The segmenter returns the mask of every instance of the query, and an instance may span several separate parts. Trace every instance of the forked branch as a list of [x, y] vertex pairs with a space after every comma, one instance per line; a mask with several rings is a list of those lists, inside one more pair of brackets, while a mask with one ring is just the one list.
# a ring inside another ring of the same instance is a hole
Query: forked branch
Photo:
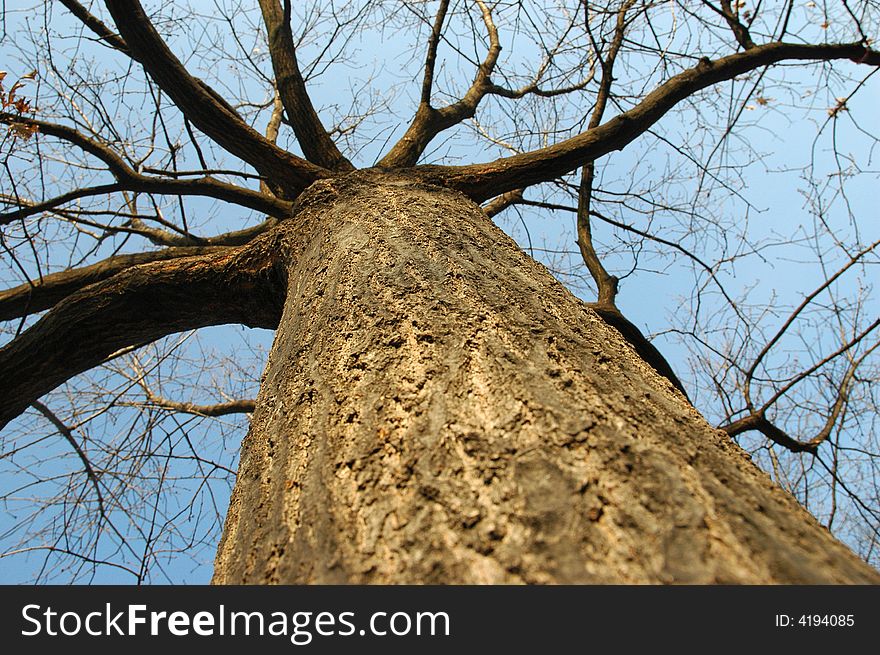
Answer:
[[[608, 273], [595, 249], [592, 236], [591, 216], [593, 187], [595, 176], [595, 160], [589, 160], [583, 165], [578, 193], [577, 222], [577, 243], [585, 264], [597, 287], [597, 304], [610, 310], [617, 310], [616, 301], [618, 290], [618, 278]], [[628, 0], [622, 4], [617, 13], [613, 35], [606, 56], [600, 58], [602, 73], [596, 100], [588, 125], [588, 129], [595, 129], [600, 125], [610, 96], [613, 79], [614, 66], [625, 35], [627, 23], [627, 14], [635, 0]], [[585, 16], [586, 28], [598, 54], [600, 50], [589, 25], [589, 16]], [[676, 386], [682, 386], [673, 374]]]
[[791, 43], [770, 43], [715, 60], [704, 58], [696, 65], [671, 78], [650, 93], [634, 107], [599, 126], [548, 147], [499, 159], [488, 163], [459, 166], [421, 166], [416, 169], [425, 181], [457, 189], [475, 201], [480, 202], [511, 190], [549, 181], [571, 172], [583, 165], [613, 151], [622, 149], [645, 132], [681, 101], [699, 91], [716, 83], [729, 80], [754, 70], [784, 61], [823, 61], [849, 59], [861, 64], [880, 67], [880, 52], [872, 50], [861, 43], [812, 45]]
[[172, 100], [188, 120], [206, 135], [229, 152], [245, 161], [261, 174], [271, 180], [292, 198], [316, 180], [328, 176], [329, 171], [279, 148], [245, 123], [203, 83], [193, 78], [161, 38], [137, 0], [107, 0], [106, 4], [120, 33], [132, 55]]
[[288, 120], [293, 128], [301, 148], [307, 159], [318, 165], [331, 170], [346, 171], [355, 169], [341, 153], [323, 125], [312, 103], [299, 68], [291, 27], [291, 0], [284, 0], [283, 10], [279, 0], [258, 0], [267, 30], [269, 49], [276, 83]]
[[[848, 403], [850, 392], [860, 366], [880, 345], [880, 341], [875, 342], [856, 357], [850, 355], [850, 351], [863, 341], [880, 326], [880, 319], [878, 319], [834, 352], [792, 378], [759, 407], [755, 410], [749, 399], [749, 410], [748, 414], [720, 428], [733, 437], [748, 431], [758, 431], [775, 443], [793, 452], [805, 452], [816, 454], [820, 445], [829, 440]], [[836, 387], [834, 400], [823, 425], [813, 437], [805, 439], [792, 437], [766, 417], [771, 408], [797, 384], [807, 379], [828, 363], [845, 354], [851, 357], [850, 362]]]
[[292, 206], [289, 202], [270, 195], [221, 181], [209, 176], [192, 179], [150, 176], [135, 171], [110, 146], [67, 126], [0, 112], [0, 123], [9, 125], [20, 124], [35, 128], [37, 133], [58, 138], [74, 145], [101, 160], [116, 179], [115, 183], [82, 188], [39, 202], [21, 202], [19, 208], [0, 215], [0, 225], [44, 212], [81, 198], [125, 191], [170, 195], [210, 197], [232, 203], [279, 218], [288, 216]]
[[491, 77], [501, 51], [499, 36], [489, 8], [483, 0], [476, 0], [490, 41], [486, 56], [479, 66], [472, 84], [461, 99], [456, 102], [438, 109], [431, 105], [430, 99], [437, 48], [448, 4], [445, 0], [441, 4], [436, 17], [429, 43], [420, 103], [413, 119], [404, 135], [378, 163], [381, 168], [413, 167], [432, 139], [443, 131], [475, 115], [478, 106], [482, 100], [493, 88]]

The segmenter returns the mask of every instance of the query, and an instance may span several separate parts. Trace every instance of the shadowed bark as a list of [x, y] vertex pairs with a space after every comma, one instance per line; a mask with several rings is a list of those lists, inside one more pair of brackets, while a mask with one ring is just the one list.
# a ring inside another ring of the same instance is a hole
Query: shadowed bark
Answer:
[[280, 307], [277, 262], [279, 252], [276, 234], [269, 234], [246, 246], [204, 255], [152, 262], [128, 268], [108, 279], [85, 287], [61, 301], [34, 325], [0, 350], [0, 379], [4, 379], [4, 392], [0, 398], [0, 429], [37, 399], [73, 376], [98, 365], [122, 348], [146, 344], [168, 334], [206, 326], [231, 323], [272, 329], [277, 325]]
[[0, 292], [0, 320], [8, 320], [43, 311], [50, 308], [68, 296], [85, 287], [107, 279], [125, 270], [138, 265], [200, 255], [223, 250], [221, 247], [170, 248], [155, 252], [148, 252], [113, 256], [95, 264], [80, 268], [67, 270], [47, 275], [39, 280]]

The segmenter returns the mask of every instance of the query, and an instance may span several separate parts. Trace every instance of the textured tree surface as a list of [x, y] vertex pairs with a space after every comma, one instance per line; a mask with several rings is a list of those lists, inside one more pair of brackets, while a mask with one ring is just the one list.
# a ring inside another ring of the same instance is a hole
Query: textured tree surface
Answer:
[[300, 198], [295, 216], [277, 227], [288, 294], [247, 438], [215, 569], [214, 583], [878, 583], [880, 576], [835, 539], [747, 458], [726, 434], [712, 428], [667, 380], [642, 361], [620, 336], [493, 225], [480, 208], [458, 193], [389, 174], [361, 172], [315, 184]]

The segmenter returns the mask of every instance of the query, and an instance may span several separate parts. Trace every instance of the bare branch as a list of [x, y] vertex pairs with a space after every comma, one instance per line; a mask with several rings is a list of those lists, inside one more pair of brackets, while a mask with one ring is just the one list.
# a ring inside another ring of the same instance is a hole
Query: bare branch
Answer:
[[210, 417], [216, 417], [244, 413], [253, 413], [255, 406], [255, 399], [245, 399], [209, 405], [203, 405], [186, 402], [175, 401], [155, 396], [148, 392], [147, 402], [148, 406], [199, 416]]
[[433, 86], [437, 52], [441, 38], [443, 24], [448, 10], [449, 0], [441, 0], [436, 14], [428, 44], [420, 102], [424, 105], [430, 105]]
[[719, 8], [707, 0], [702, 0], [703, 4], [722, 16], [728, 24], [736, 40], [745, 51], [756, 47], [747, 26], [742, 23], [739, 19], [738, 13], [733, 9], [730, 0], [721, 0], [721, 8]]
[[768, 420], [762, 412], [758, 412], [745, 417], [719, 428], [732, 437], [748, 431], [756, 430], [775, 443], [784, 447], [792, 452], [807, 452], [813, 454], [817, 451], [819, 444], [811, 441], [802, 442], [792, 437]]
[[[404, 135], [376, 165], [381, 168], [393, 168], [414, 166], [431, 140], [441, 132], [475, 115], [479, 103], [492, 89], [491, 77], [501, 51], [499, 36], [490, 10], [483, 0], [475, 0], [480, 10], [489, 38], [489, 47], [485, 58], [479, 66], [475, 77], [469, 89], [459, 101], [438, 109], [431, 106], [430, 97], [426, 98], [424, 93], [429, 72], [433, 71], [433, 58], [436, 54], [436, 40], [432, 37], [429, 47], [422, 97], [414, 118]], [[435, 22], [434, 29], [439, 30], [442, 25], [443, 11]]]
[[545, 98], [551, 98], [571, 93], [575, 91], [583, 90], [595, 77], [595, 68], [593, 65], [585, 77], [578, 82], [564, 87], [547, 89], [541, 88], [538, 80], [540, 74], [531, 82], [517, 89], [512, 89], [492, 83], [486, 93], [514, 100], [522, 98], [529, 95]]
[[122, 38], [99, 19], [92, 14], [81, 4], [75, 0], [60, 0], [61, 3], [102, 41], [111, 47], [129, 56], [133, 56], [128, 47]]
[[84, 470], [95, 491], [97, 501], [100, 514], [104, 517], [105, 511], [103, 495], [101, 491], [99, 479], [87, 456], [78, 443], [70, 427], [65, 424], [60, 418], [45, 405], [35, 399], [31, 405], [53, 424], [60, 434], [64, 437], [75, 452], [83, 465]]
[[116, 178], [132, 176], [134, 172], [128, 164], [108, 145], [91, 138], [71, 127], [4, 112], [0, 112], [0, 123], [8, 125], [22, 125], [35, 129], [37, 134], [50, 135], [71, 143], [105, 163], [110, 171]]
[[695, 66], [671, 78], [650, 93], [634, 107], [600, 126], [548, 147], [482, 164], [459, 166], [422, 165], [415, 169], [423, 180], [455, 188], [478, 202], [514, 189], [552, 180], [615, 150], [621, 150], [641, 135], [681, 101], [702, 89], [762, 67], [793, 60], [820, 61], [847, 59], [873, 66], [880, 66], [880, 54], [860, 43], [811, 45], [787, 43], [771, 43], [715, 60], [704, 58]]
[[[83, 198], [109, 194], [121, 191], [125, 189], [119, 182], [91, 187], [82, 187], [41, 202], [36, 202], [22, 198], [16, 198], [15, 203], [19, 205], [19, 209], [0, 214], [0, 226], [35, 215], [50, 211], [67, 203]], [[8, 201], [8, 196], [4, 196], [4, 201]]]
[[226, 104], [218, 101], [218, 94], [209, 91], [207, 85], [193, 78], [160, 37], [137, 0], [107, 0], [107, 5], [119, 31], [132, 53], [156, 82], [171, 98], [187, 119], [200, 130], [229, 152], [241, 158], [285, 191], [288, 196], [294, 197], [316, 180], [328, 176], [328, 171], [279, 148], [242, 121]]
[[288, 118], [303, 152], [308, 160], [327, 169], [346, 171], [355, 169], [341, 153], [323, 125], [312, 103], [297, 62], [296, 53], [290, 22], [291, 18], [290, 0], [284, 0], [283, 11], [279, 0], [258, 0], [268, 34], [269, 49], [275, 76], [275, 82]]
[[[203, 237], [190, 234], [180, 234], [169, 230], [148, 226], [141, 218], [131, 219], [131, 232], [145, 237], [156, 245], [174, 247], [179, 247], [236, 246], [244, 245], [278, 224], [278, 219], [270, 217], [257, 225], [208, 237]], [[111, 231], [115, 228], [109, 227]]]
[[92, 558], [86, 556], [81, 553], [68, 549], [54, 546], [33, 546], [31, 547], [17, 549], [0, 554], [0, 559], [16, 555], [38, 552], [43, 552], [58, 553], [84, 561], [88, 563], [115, 568], [131, 574], [139, 579], [141, 574], [130, 568], [113, 562], [109, 560]]
[[578, 196], [577, 223], [577, 243], [583, 260], [597, 287], [598, 304], [610, 307], [616, 307], [616, 298], [618, 291], [618, 278], [608, 273], [601, 261], [593, 245], [590, 212], [591, 197], [594, 168], [592, 162], [583, 168]]
[[[92, 14], [80, 3], [75, 0], [60, 0], [64, 6], [102, 41], [114, 49], [126, 55], [135, 61], [140, 62], [136, 54], [132, 51], [121, 37], [98, 18]], [[193, 78], [196, 84], [200, 85], [203, 90], [210, 95], [230, 113], [237, 116], [237, 112], [214, 90], [198, 78]]]
[[61, 301], [38, 322], [0, 350], [0, 376], [5, 382], [5, 390], [0, 400], [0, 428], [40, 397], [73, 376], [97, 365], [122, 348], [149, 343], [163, 336], [189, 329], [227, 323], [238, 323], [252, 327], [275, 328], [279, 319], [284, 295], [276, 281], [276, 263], [281, 249], [277, 238], [271, 233], [244, 247], [198, 256], [149, 263], [129, 268], [107, 280], [86, 287]]
[[510, 206], [517, 204], [523, 201], [523, 189], [516, 189], [498, 196], [482, 207], [484, 211], [489, 217], [493, 217], [503, 211]]
[[[618, 291], [618, 278], [608, 273], [595, 250], [592, 238], [591, 219], [591, 208], [595, 168], [594, 161], [590, 160], [583, 167], [578, 193], [577, 224], [577, 241], [583, 260], [597, 287], [598, 304], [616, 309], [616, 298]], [[602, 75], [595, 105], [588, 124], [588, 129], [594, 129], [599, 126], [604, 115], [612, 86], [614, 65], [625, 35], [627, 13], [634, 3], [634, 0], [628, 0], [620, 5], [617, 13], [614, 32], [606, 58], [601, 59]], [[589, 32], [589, 16], [585, 18]], [[676, 379], [677, 386], [681, 386]]]
[[768, 341], [746, 370], [743, 391], [748, 409], [753, 407], [750, 390], [753, 377], [758, 367], [773, 347], [786, 332], [801, 313], [814, 299], [857, 263], [866, 255], [880, 246], [879, 239], [849, 258], [846, 263], [812, 292], [808, 294], [783, 323], [772, 338]]
[[222, 247], [187, 247], [183, 248], [170, 248], [159, 251], [114, 256], [86, 267], [46, 275], [41, 279], [0, 292], [0, 320], [8, 320], [43, 311], [50, 308], [65, 298], [89, 285], [105, 280], [129, 268], [148, 263], [166, 261], [174, 259], [204, 255], [221, 251]]
[[832, 360], [849, 351], [863, 340], [880, 325], [879, 318], [836, 351], [797, 375], [769, 398], [758, 410], [751, 409], [748, 415], [720, 428], [732, 436], [752, 430], [757, 430], [776, 443], [794, 452], [808, 452], [815, 455], [820, 445], [829, 439], [849, 399], [849, 393], [859, 367], [873, 351], [880, 347], [880, 342], [876, 342], [864, 351], [860, 356], [850, 359], [850, 363], [836, 388], [836, 398], [822, 427], [815, 436], [807, 440], [798, 440], [788, 435], [765, 417], [767, 413], [773, 405], [793, 387], [814, 373]]
[[[710, 277], [726, 301], [736, 310], [736, 303], [731, 297], [718, 277], [714, 268], [679, 243], [667, 239], [613, 219], [599, 212], [591, 210], [591, 216], [617, 228], [672, 248], [690, 259], [702, 268]], [[483, 207], [488, 214], [489, 209], [495, 202], [504, 199], [508, 201], [505, 207], [514, 204], [518, 204], [556, 211], [562, 211], [577, 214], [578, 208], [565, 205], [531, 200], [523, 198], [521, 190], [515, 190], [499, 196]]]
[[172, 177], [160, 178], [141, 174], [132, 169], [111, 147], [85, 135], [70, 127], [0, 112], [0, 123], [33, 126], [37, 128], [37, 133], [56, 137], [75, 145], [104, 162], [116, 179], [117, 183], [79, 189], [39, 203], [21, 201], [22, 206], [17, 210], [0, 215], [0, 225], [41, 213], [80, 198], [117, 192], [124, 190], [138, 192], [185, 196], [190, 195], [210, 197], [232, 203], [276, 217], [288, 216], [293, 204], [269, 195], [220, 181], [208, 176], [187, 180]]
[[[876, 319], [863, 330], [835, 351], [818, 361], [795, 376], [791, 379], [772, 395], [763, 405], [762, 409], [766, 410], [775, 403], [793, 387], [809, 377], [833, 360], [842, 355], [850, 351], [867, 337], [871, 333], [880, 326], [880, 319]], [[862, 361], [868, 353], [872, 352], [878, 345], [875, 345], [870, 348], [866, 354], [858, 358], [856, 365]], [[853, 376], [856, 368], [852, 368]]]

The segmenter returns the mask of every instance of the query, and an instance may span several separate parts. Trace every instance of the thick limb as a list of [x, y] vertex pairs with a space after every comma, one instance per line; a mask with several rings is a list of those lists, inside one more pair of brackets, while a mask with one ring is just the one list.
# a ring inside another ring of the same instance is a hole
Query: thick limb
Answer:
[[275, 233], [271, 233], [246, 246], [203, 255], [155, 262], [132, 267], [104, 281], [86, 287], [62, 300], [38, 322], [0, 350], [0, 379], [4, 380], [4, 393], [0, 399], [0, 428], [44, 394], [76, 375], [98, 365], [123, 348], [145, 344], [172, 333], [212, 325], [237, 323], [253, 327], [272, 328], [277, 324], [284, 295], [278, 292], [278, 265], [280, 248]]

